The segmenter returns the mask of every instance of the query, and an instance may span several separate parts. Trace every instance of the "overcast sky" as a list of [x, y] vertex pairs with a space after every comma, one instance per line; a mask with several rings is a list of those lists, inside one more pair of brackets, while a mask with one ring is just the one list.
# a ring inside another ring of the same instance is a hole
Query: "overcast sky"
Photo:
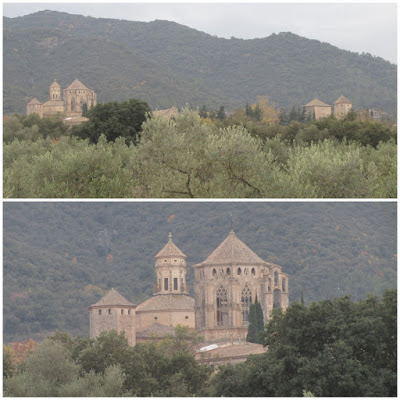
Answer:
[[228, 38], [232, 36], [245, 39], [267, 37], [273, 33], [291, 32], [307, 38], [320, 40], [350, 51], [370, 53], [397, 64], [397, 3], [308, 3], [255, 3], [251, 4], [235, 3], [192, 4], [188, 3], [171, 4], [109, 3], [31, 3], [3, 3], [3, 16], [12, 17], [21, 16], [42, 10], [49, 9], [88, 16], [121, 19], [136, 21], [152, 21], [156, 19], [170, 20], [216, 36]]

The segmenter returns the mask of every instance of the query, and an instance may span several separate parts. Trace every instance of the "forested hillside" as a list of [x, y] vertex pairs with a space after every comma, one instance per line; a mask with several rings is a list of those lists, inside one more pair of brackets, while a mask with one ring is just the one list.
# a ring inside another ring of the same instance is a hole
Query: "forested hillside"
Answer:
[[316, 97], [331, 105], [342, 93], [353, 102], [354, 108], [382, 108], [389, 112], [396, 111], [396, 66], [378, 57], [353, 53], [316, 40], [311, 40], [289, 33], [274, 34], [266, 38], [249, 40], [218, 38], [169, 21], [155, 21], [148, 23], [95, 18], [50, 11], [44, 11], [16, 18], [4, 18], [4, 113], [23, 112], [27, 101], [34, 95], [45, 101], [49, 85], [55, 76], [63, 87], [77, 77], [99, 94], [98, 99], [103, 102], [138, 97], [148, 102], [153, 107], [181, 106], [187, 103], [197, 106], [204, 104], [214, 107], [219, 104], [231, 109], [246, 102], [253, 103], [258, 95], [267, 95], [280, 107], [288, 109], [294, 104], [303, 105]]
[[396, 203], [188, 203], [184, 202], [130, 203], [108, 203], [6, 203], [4, 209], [4, 315], [4, 342], [33, 338], [39, 339], [48, 332], [60, 330], [87, 335], [89, 331], [88, 306], [96, 302], [113, 286], [131, 301], [137, 304], [151, 296], [154, 283], [154, 257], [168, 239], [168, 232], [172, 232], [175, 243], [187, 255], [189, 284], [193, 293], [193, 280], [192, 265], [202, 261], [223, 241], [229, 232], [231, 212], [236, 235], [263, 259], [279, 264], [289, 276], [290, 301], [300, 300], [303, 291], [305, 303], [350, 294], [355, 301], [370, 293], [381, 295], [384, 289], [396, 287]]

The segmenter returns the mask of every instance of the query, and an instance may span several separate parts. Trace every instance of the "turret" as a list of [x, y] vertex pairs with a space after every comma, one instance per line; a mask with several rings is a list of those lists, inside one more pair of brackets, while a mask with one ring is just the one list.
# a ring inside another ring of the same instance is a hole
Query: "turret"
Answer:
[[157, 283], [155, 287], [154, 294], [187, 294], [188, 292], [186, 282], [186, 256], [173, 242], [171, 233], [169, 233], [169, 241], [155, 257], [156, 261], [155, 265], [156, 271]]
[[50, 100], [61, 100], [61, 88], [59, 84], [55, 81], [51, 84], [50, 89]]

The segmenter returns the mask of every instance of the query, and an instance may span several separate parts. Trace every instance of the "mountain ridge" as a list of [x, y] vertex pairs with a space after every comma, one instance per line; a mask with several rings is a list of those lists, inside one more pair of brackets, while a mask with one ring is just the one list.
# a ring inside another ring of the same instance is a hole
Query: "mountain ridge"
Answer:
[[[151, 107], [183, 106], [188, 103], [195, 107], [205, 104], [215, 107], [222, 104], [228, 109], [255, 102], [258, 96], [266, 95], [279, 106], [287, 110], [296, 104], [301, 106], [316, 97], [331, 105], [342, 93], [352, 101], [355, 108], [381, 108], [393, 113], [397, 106], [396, 74], [397, 66], [379, 57], [356, 53], [313, 39], [308, 39], [293, 33], [283, 32], [266, 37], [250, 39], [220, 38], [174, 22], [163, 20], [144, 22], [88, 17], [51, 11], [41, 11], [24, 17], [4, 18], [5, 39], [14, 37], [30, 29], [31, 45], [35, 45], [36, 30], [42, 27], [69, 35], [79, 43], [82, 51], [88, 54], [87, 60], [75, 63], [65, 58], [66, 70], [81, 69], [89, 75], [98, 68], [89, 39], [94, 38], [119, 47], [117, 58], [126, 59], [125, 53], [134, 52], [149, 59], [154, 65], [153, 73], [156, 82], [160, 82], [165, 73], [171, 74], [181, 81], [181, 93], [176, 94], [173, 86], [159, 87], [158, 93], [154, 94], [150, 90], [146, 95]], [[107, 64], [103, 66], [108, 70], [99, 75], [99, 87], [116, 85], [116, 92], [124, 93], [124, 99], [135, 96], [135, 92], [125, 90], [121, 82], [128, 79], [131, 68], [135, 69], [134, 60], [130, 60], [125, 69], [113, 69], [113, 63], [106, 56]], [[7, 58], [6, 50], [10, 51], [5, 40], [5, 92], [9, 87], [8, 80], [16, 82], [20, 92], [29, 91], [28, 87], [11, 72], [17, 67], [15, 60]], [[42, 66], [32, 61], [32, 55], [23, 53], [23, 64], [31, 67], [30, 75], [38, 75]], [[9, 93], [5, 98], [5, 108], [9, 113], [15, 109], [15, 105], [10, 106]], [[104, 93], [103, 102], [116, 100], [115, 93]], [[14, 89], [15, 103], [21, 99]], [[41, 77], [41, 91], [47, 90]], [[156, 101], [159, 96], [166, 98], [161, 103]], [[54, 72], [47, 68], [47, 76]], [[22, 113], [22, 106], [17, 110]]]

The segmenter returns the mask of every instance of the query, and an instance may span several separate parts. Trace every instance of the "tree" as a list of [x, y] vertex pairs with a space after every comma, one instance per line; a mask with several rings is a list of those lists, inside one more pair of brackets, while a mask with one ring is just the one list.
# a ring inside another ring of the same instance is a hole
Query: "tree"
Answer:
[[199, 116], [202, 118], [207, 118], [208, 116], [208, 111], [206, 105], [205, 105], [201, 106], [201, 107], [199, 111]]
[[220, 120], [225, 120], [226, 118], [226, 116], [224, 106], [220, 106], [220, 107], [217, 113], [217, 118]]
[[260, 303], [259, 304], [256, 294], [255, 303], [250, 305], [249, 316], [249, 323], [248, 334], [246, 338], [246, 342], [258, 343], [262, 343], [262, 334], [264, 330], [264, 326], [263, 315], [262, 309]]
[[87, 103], [83, 103], [82, 108], [82, 116], [85, 117], [86, 117], [88, 112], [88, 108]]
[[268, 353], [250, 357], [245, 363], [223, 368], [210, 382], [208, 392], [215, 396], [280, 397], [300, 397], [304, 395], [319, 397], [394, 397], [397, 393], [397, 311], [397, 290], [390, 290], [385, 292], [381, 300], [373, 296], [355, 303], [347, 297], [313, 303], [309, 307], [295, 302], [284, 313], [280, 310], [274, 313], [273, 318], [267, 322], [263, 344], [268, 347]]
[[11, 346], [7, 346], [3, 344], [3, 379], [8, 378], [9, 378], [14, 374], [15, 370], [15, 366], [12, 360], [13, 358], [13, 350]]
[[98, 104], [89, 110], [87, 114], [89, 121], [73, 128], [71, 133], [82, 138], [89, 138], [91, 143], [97, 143], [101, 135], [104, 134], [107, 140], [113, 142], [119, 137], [123, 137], [127, 143], [138, 144], [143, 123], [151, 112], [151, 110], [147, 103], [134, 99], [118, 103], [116, 102]]

